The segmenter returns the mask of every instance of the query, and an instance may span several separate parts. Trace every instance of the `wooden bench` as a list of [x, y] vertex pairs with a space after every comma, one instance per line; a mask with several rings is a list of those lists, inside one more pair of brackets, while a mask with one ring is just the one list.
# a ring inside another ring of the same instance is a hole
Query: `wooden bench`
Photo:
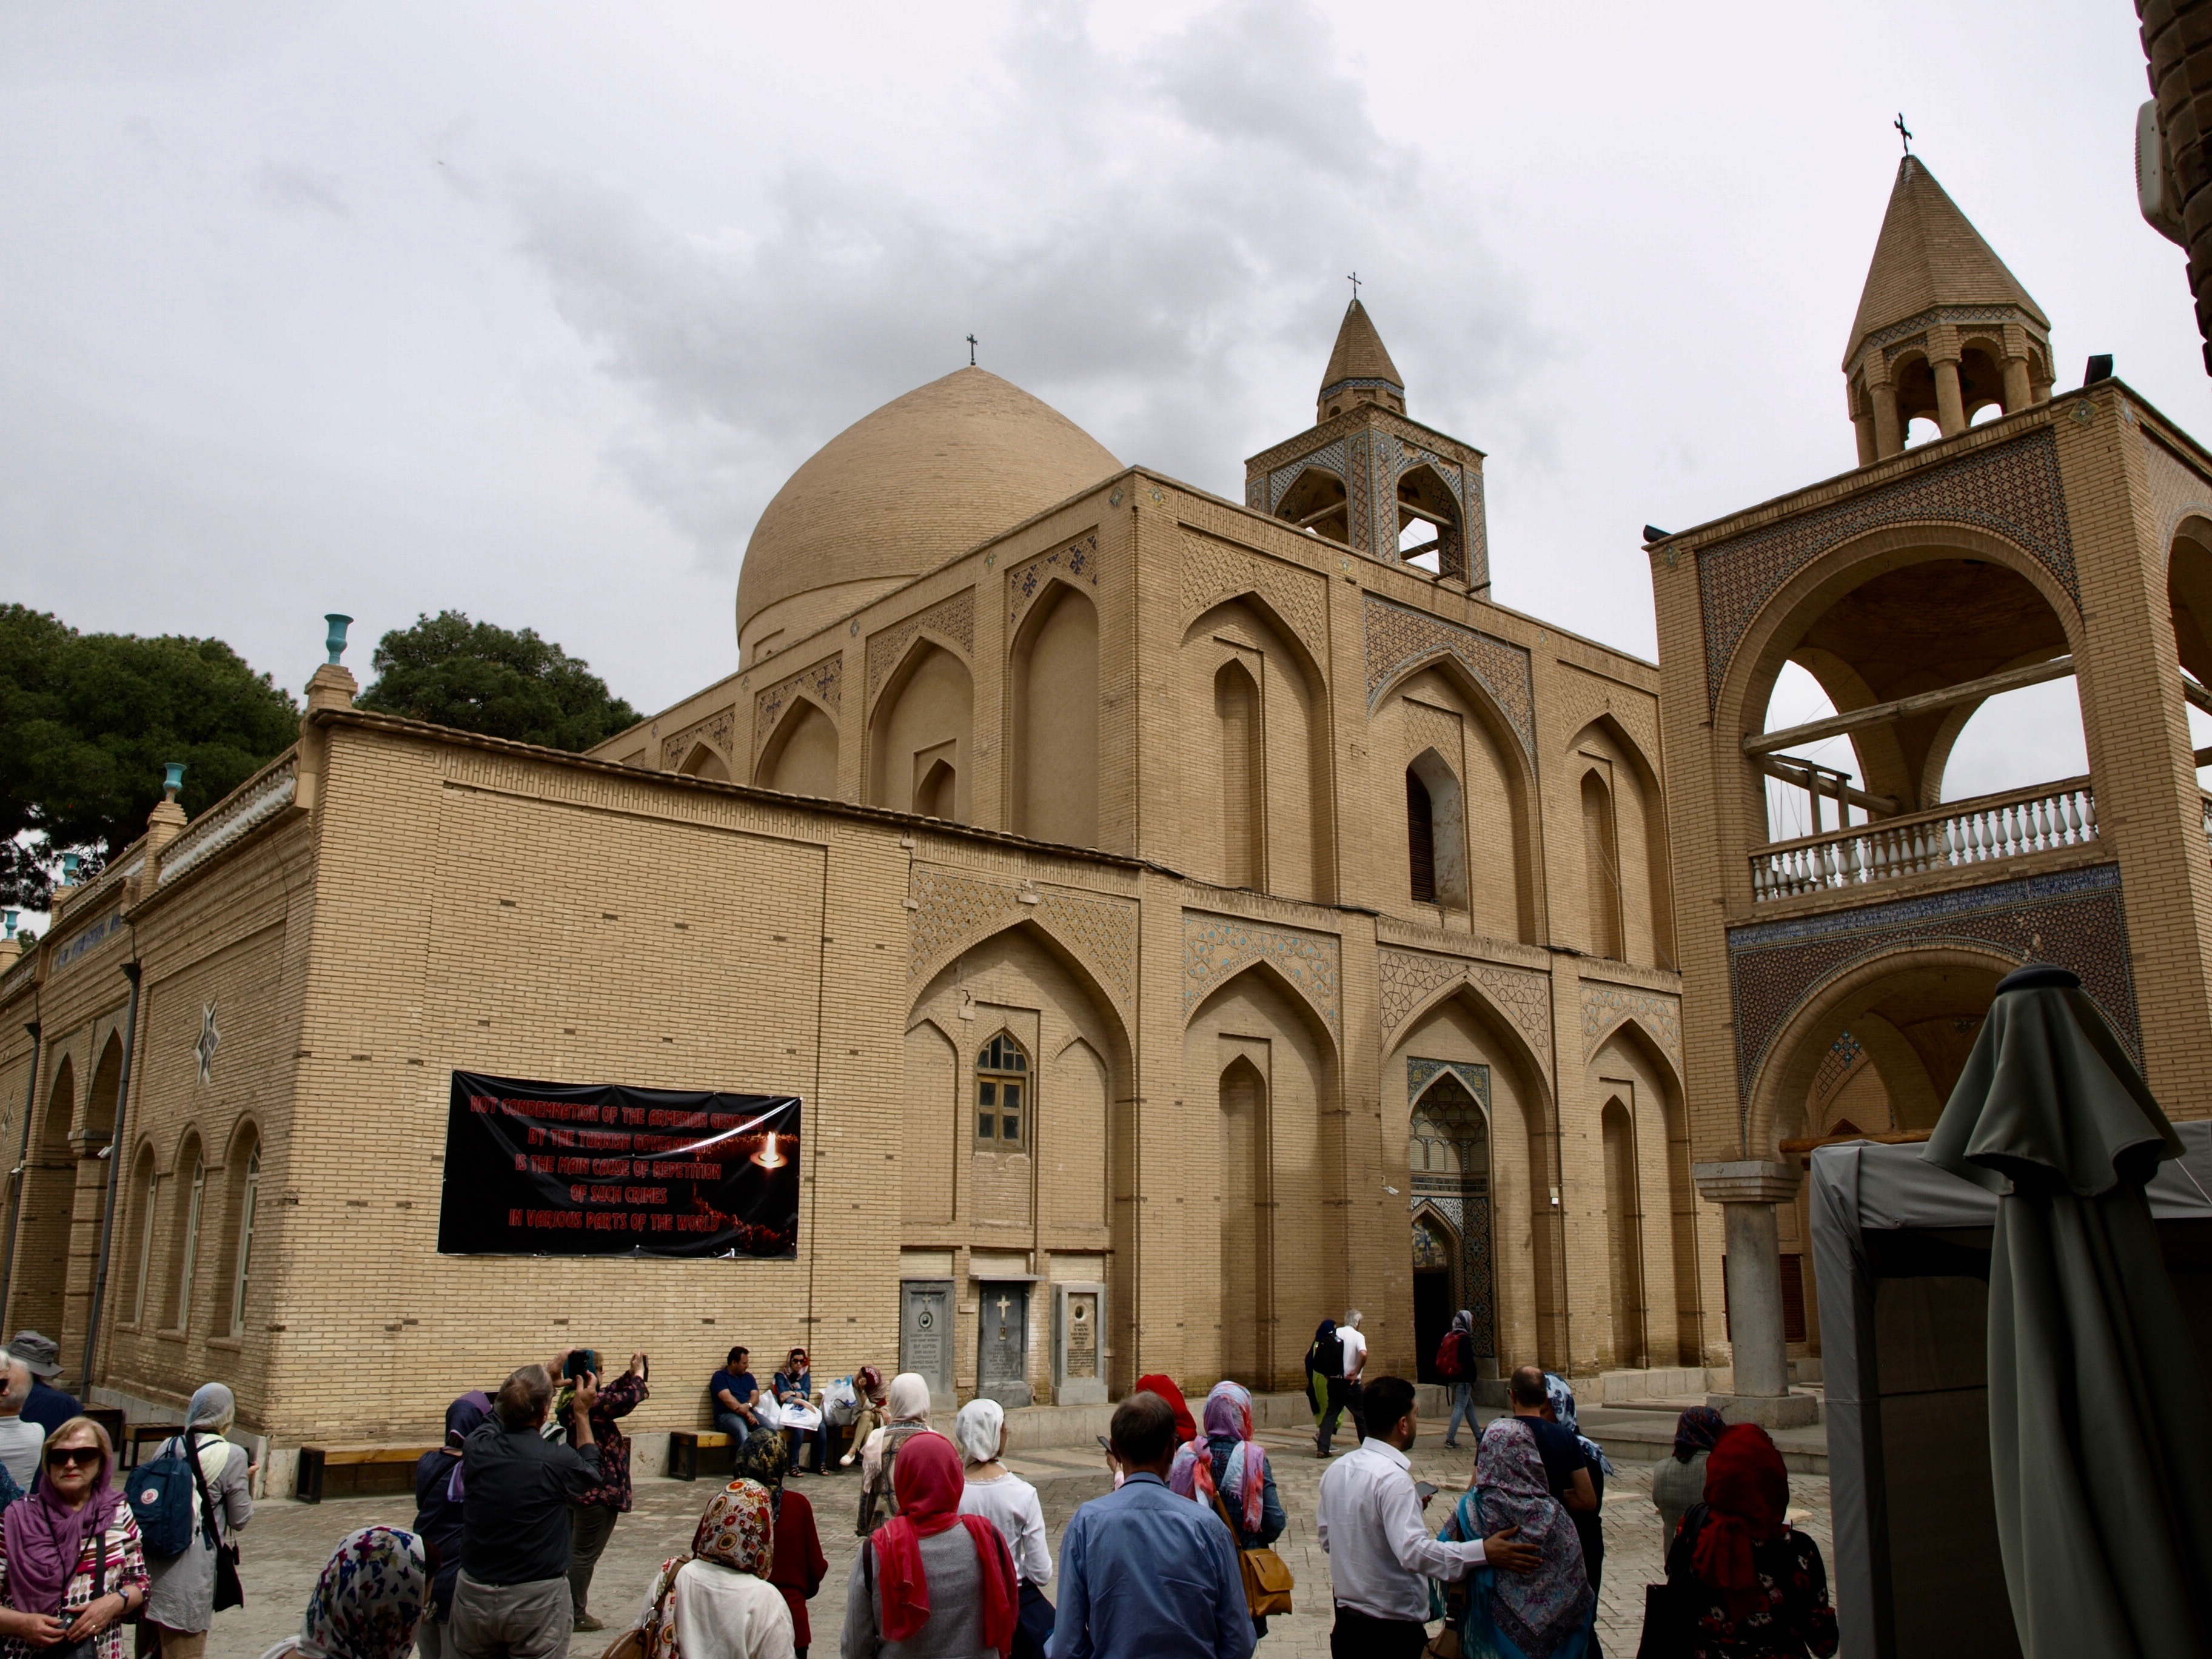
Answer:
[[675, 1431], [670, 1434], [667, 1474], [670, 1478], [690, 1481], [696, 1479], [700, 1471], [702, 1451], [714, 1454], [709, 1473], [728, 1473], [733, 1454], [732, 1436], [720, 1431]]
[[295, 1497], [301, 1502], [320, 1503], [325, 1498], [412, 1492], [414, 1468], [423, 1455], [438, 1448], [430, 1444], [397, 1445], [302, 1446], [298, 1455]]
[[118, 1447], [124, 1467], [129, 1468], [136, 1468], [148, 1446], [159, 1443], [183, 1433], [184, 1425], [141, 1422], [130, 1425]]

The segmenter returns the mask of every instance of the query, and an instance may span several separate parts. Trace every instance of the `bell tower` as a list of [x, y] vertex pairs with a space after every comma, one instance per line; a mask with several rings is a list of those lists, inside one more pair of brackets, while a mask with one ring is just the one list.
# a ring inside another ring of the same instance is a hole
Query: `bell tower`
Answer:
[[1414, 568], [1445, 583], [1478, 592], [1489, 587], [1481, 451], [1407, 417], [1405, 383], [1364, 305], [1355, 296], [1345, 313], [1317, 393], [1315, 426], [1247, 461], [1247, 505], [1367, 557]]
[[2049, 320], [1917, 156], [1907, 153], [1899, 164], [1843, 363], [1861, 466], [1900, 453], [1912, 418], [1930, 417], [1946, 439], [1964, 430], [1979, 410], [1995, 404], [2008, 416], [2049, 398], [2052, 380]]

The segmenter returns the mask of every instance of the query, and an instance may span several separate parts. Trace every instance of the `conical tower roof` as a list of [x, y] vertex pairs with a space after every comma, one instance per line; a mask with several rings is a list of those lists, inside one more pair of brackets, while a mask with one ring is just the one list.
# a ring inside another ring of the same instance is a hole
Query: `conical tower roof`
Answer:
[[1403, 413], [1404, 382], [1366, 309], [1355, 295], [1344, 316], [1317, 396], [1317, 420], [1326, 417], [1326, 408], [1331, 398], [1345, 392], [1364, 388], [1373, 393], [1365, 401], [1382, 402]]
[[1891, 325], [1946, 306], [2014, 306], [2045, 331], [2050, 323], [2039, 307], [1917, 157], [1908, 155], [1901, 161], [1858, 307], [1844, 361], [1847, 372], [1868, 336]]

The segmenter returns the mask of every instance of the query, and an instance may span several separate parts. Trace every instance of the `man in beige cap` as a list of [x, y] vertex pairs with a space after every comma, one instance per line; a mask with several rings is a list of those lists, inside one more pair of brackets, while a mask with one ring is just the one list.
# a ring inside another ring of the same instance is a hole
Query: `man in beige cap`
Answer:
[[33, 1330], [19, 1331], [6, 1347], [6, 1357], [21, 1362], [33, 1376], [29, 1394], [20, 1412], [22, 1419], [37, 1425], [45, 1435], [82, 1412], [78, 1400], [50, 1385], [49, 1380], [60, 1374], [58, 1346], [51, 1339]]

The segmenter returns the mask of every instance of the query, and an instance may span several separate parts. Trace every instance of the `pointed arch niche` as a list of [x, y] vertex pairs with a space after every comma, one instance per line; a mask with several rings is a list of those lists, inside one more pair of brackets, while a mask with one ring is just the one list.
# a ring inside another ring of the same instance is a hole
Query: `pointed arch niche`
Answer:
[[1185, 632], [1181, 654], [1182, 701], [1190, 732], [1213, 734], [1190, 745], [1182, 770], [1182, 837], [1193, 873], [1210, 881], [1320, 903], [1334, 898], [1328, 798], [1327, 715], [1323, 680], [1317, 667], [1263, 601], [1249, 592], [1207, 610]]
[[1013, 830], [1036, 839], [1091, 847], [1098, 840], [1099, 679], [1097, 611], [1089, 597], [1063, 581], [1054, 580], [1025, 617], [1013, 647], [1009, 678], [1008, 720]]
[[1276, 1236], [1276, 1217], [1330, 1218], [1320, 1224], [1334, 1228], [1343, 1189], [1342, 1160], [1322, 1126], [1338, 1100], [1337, 1062], [1332, 1041], [1309, 1004], [1263, 962], [1246, 968], [1199, 1005], [1184, 1032], [1184, 1097], [1216, 1115], [1216, 1133], [1195, 1135], [1187, 1194], [1199, 1210], [1190, 1217], [1183, 1370], [1229, 1376], [1262, 1390], [1291, 1386], [1304, 1356], [1303, 1333], [1285, 1328], [1286, 1310], [1324, 1307], [1342, 1299], [1343, 1287], [1331, 1267], [1341, 1255], [1334, 1243], [1303, 1224], [1295, 1242]]
[[[1449, 659], [1420, 668], [1389, 689], [1370, 719], [1376, 756], [1393, 757], [1407, 774], [1407, 817], [1405, 833], [1377, 838], [1376, 904], [1456, 931], [1533, 943], [1537, 926], [1530, 827], [1528, 775], [1523, 750], [1492, 702]], [[1414, 781], [1426, 794], [1434, 834], [1433, 898], [1423, 900], [1415, 863]]]
[[[1097, 1265], [1075, 1275], [1108, 1283], [1111, 1382], [1117, 1394], [1134, 1385], [1131, 1334], [1135, 1185], [1130, 1048], [1120, 1018], [1090, 970], [1041, 927], [1024, 921], [974, 943], [932, 977], [913, 1004], [905, 1039], [902, 1118], [896, 1148], [902, 1196], [902, 1246], [909, 1249], [1046, 1251], [1065, 1269], [1091, 1257]], [[1018, 1145], [987, 1146], [979, 1136], [980, 1084], [994, 1081], [993, 1111], [1003, 1111], [1006, 1048], [991, 1047], [1003, 1037], [1017, 1047], [1025, 1064]], [[960, 1315], [956, 1330], [957, 1383], [970, 1389], [976, 1351], [974, 1315]], [[1038, 1351], [1033, 1383], [1049, 1382]]]
[[834, 799], [838, 795], [839, 738], [835, 720], [811, 699], [798, 696], [770, 736], [754, 771], [757, 786], [788, 793]]
[[1632, 1019], [1614, 1029], [1588, 1062], [1584, 1088], [1598, 1119], [1597, 1165], [1582, 1172], [1584, 1182], [1604, 1194], [1607, 1217], [1606, 1296], [1600, 1304], [1608, 1309], [1610, 1364], [1617, 1369], [1703, 1364], [1705, 1336], [1697, 1246], [1697, 1200], [1691, 1177], [1689, 1129], [1679, 1080], [1670, 1062], [1639, 1024]]
[[[1571, 775], [1577, 779], [1583, 868], [1584, 946], [1598, 955], [1672, 970], [1677, 967], [1663, 805], [1656, 774], [1641, 748], [1609, 714], [1592, 721], [1577, 732], [1567, 750]], [[1594, 777], [1603, 798], [1591, 787]]]
[[1564, 1354], [1565, 1290], [1560, 1211], [1551, 1200], [1557, 1184], [1551, 1099], [1534, 1054], [1505, 1016], [1471, 983], [1463, 982], [1407, 1023], [1397, 1032], [1382, 1069], [1385, 1125], [1399, 1125], [1406, 1139], [1413, 1206], [1468, 1199], [1466, 1164], [1474, 1155], [1466, 1102], [1472, 1100], [1484, 1121], [1486, 1171], [1480, 1196], [1486, 1202], [1487, 1237], [1472, 1222], [1461, 1224], [1464, 1252], [1484, 1251], [1481, 1261], [1463, 1263], [1464, 1298], [1480, 1289], [1486, 1273], [1492, 1292], [1486, 1347], [1483, 1312], [1477, 1310], [1477, 1344], [1488, 1376], [1503, 1355], [1535, 1355], [1547, 1364]]
[[870, 720], [870, 804], [965, 823], [971, 810], [972, 680], [967, 665], [945, 647], [925, 641], [916, 643], [883, 691]]
[[11, 1332], [27, 1328], [59, 1336], [76, 1181], [75, 1158], [70, 1139], [76, 1095], [74, 1056], [64, 1056], [49, 1086], [46, 1110], [30, 1160], [22, 1175], [23, 1192], [7, 1329]]

